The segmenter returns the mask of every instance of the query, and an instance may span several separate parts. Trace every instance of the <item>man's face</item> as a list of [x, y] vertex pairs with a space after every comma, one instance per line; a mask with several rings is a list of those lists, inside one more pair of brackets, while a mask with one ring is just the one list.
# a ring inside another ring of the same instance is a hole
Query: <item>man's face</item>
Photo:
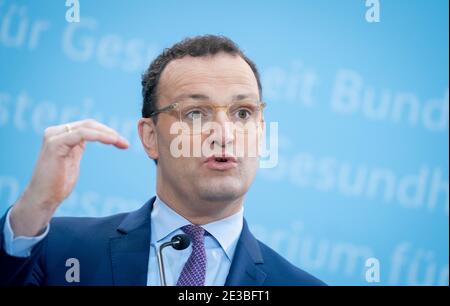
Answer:
[[[210, 155], [206, 157], [203, 152], [201, 157], [175, 157], [171, 149], [171, 142], [180, 135], [171, 135], [169, 131], [173, 123], [180, 121], [176, 114], [163, 113], [158, 115], [156, 127], [158, 170], [158, 179], [167, 187], [183, 196], [189, 195], [204, 201], [231, 201], [243, 196], [249, 188], [255, 176], [259, 161], [255, 154], [250, 157], [246, 154], [240, 157], [230, 158], [225, 162], [217, 160]], [[240, 57], [222, 53], [213, 56], [203, 57], [195, 57], [187, 56], [170, 62], [164, 70], [160, 78], [158, 88], [158, 110], [176, 101], [181, 103], [204, 103], [219, 106], [225, 106], [245, 96], [254, 101], [259, 101], [259, 92], [257, 82], [253, 72], [248, 64]], [[227, 151], [236, 152], [239, 135], [230, 128], [226, 109], [220, 109], [215, 113], [214, 120], [221, 128], [221, 133], [203, 134], [199, 135], [202, 144], [206, 143], [216, 156]], [[194, 144], [193, 135], [182, 135], [190, 142], [191, 148]], [[248, 133], [244, 137], [250, 137]]]

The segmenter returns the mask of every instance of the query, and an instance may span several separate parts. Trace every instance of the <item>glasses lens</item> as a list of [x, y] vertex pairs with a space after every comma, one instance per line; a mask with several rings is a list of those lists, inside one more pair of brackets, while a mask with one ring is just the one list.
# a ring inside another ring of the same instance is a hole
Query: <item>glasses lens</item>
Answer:
[[[210, 134], [212, 131], [210, 123], [214, 120], [214, 113], [220, 108], [225, 108], [203, 103], [183, 103], [178, 107], [180, 120], [186, 126], [186, 130], [182, 129], [184, 134], [199, 134], [201, 133]], [[235, 131], [241, 133], [247, 133], [256, 130], [261, 119], [261, 103], [253, 101], [240, 101], [242, 102], [232, 103], [226, 107], [229, 122]]]

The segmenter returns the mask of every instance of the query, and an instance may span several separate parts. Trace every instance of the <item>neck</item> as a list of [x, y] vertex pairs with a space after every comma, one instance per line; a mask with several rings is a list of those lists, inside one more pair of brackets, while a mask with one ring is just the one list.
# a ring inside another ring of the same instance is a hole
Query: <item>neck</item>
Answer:
[[160, 199], [173, 210], [193, 224], [200, 225], [206, 224], [226, 218], [238, 212], [242, 208], [243, 202], [243, 196], [232, 200], [215, 201], [207, 200], [195, 197], [191, 194], [187, 195], [178, 195], [173, 190], [169, 192], [159, 184], [157, 184], [157, 194]]

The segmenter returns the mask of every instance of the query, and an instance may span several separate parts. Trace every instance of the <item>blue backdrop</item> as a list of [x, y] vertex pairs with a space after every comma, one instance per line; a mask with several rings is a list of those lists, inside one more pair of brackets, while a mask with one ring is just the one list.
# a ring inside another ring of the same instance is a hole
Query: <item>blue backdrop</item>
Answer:
[[[164, 48], [187, 36], [210, 33], [226, 35], [236, 41], [261, 69], [264, 99], [268, 104], [265, 115], [267, 121], [277, 121], [279, 125], [279, 159], [276, 168], [261, 169], [245, 201], [245, 214], [256, 235], [297, 265], [333, 285], [409, 285], [416, 284], [449, 285], [449, 186], [448, 182], [449, 80], [448, 1], [380, 0], [380, 22], [367, 22], [366, 15], [368, 8], [363, 0], [321, 1], [208, 1], [80, 0], [80, 23], [67, 23], [65, 1], [0, 1], [0, 214], [18, 198], [28, 182], [39, 150], [44, 127], [91, 116], [117, 129], [131, 141], [131, 148], [125, 152], [99, 145], [90, 145], [82, 161], [80, 178], [74, 192], [59, 209], [57, 215], [100, 216], [137, 208], [155, 193], [155, 166], [145, 155], [138, 139], [136, 122], [140, 116], [141, 98], [140, 76], [153, 58]], [[380, 282], [368, 282], [366, 260], [373, 257], [379, 262]]]

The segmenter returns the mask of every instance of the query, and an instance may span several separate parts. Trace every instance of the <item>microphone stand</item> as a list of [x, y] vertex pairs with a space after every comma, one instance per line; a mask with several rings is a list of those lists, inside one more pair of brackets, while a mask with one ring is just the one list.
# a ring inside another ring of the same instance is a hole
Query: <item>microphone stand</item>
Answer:
[[161, 286], [167, 286], [166, 278], [163, 259], [162, 252], [165, 247], [170, 246], [177, 250], [181, 250], [185, 249], [190, 245], [191, 241], [190, 237], [184, 234], [180, 234], [175, 236], [168, 242], [166, 242], [160, 245], [156, 252], [159, 270], [160, 282], [161, 280]]

